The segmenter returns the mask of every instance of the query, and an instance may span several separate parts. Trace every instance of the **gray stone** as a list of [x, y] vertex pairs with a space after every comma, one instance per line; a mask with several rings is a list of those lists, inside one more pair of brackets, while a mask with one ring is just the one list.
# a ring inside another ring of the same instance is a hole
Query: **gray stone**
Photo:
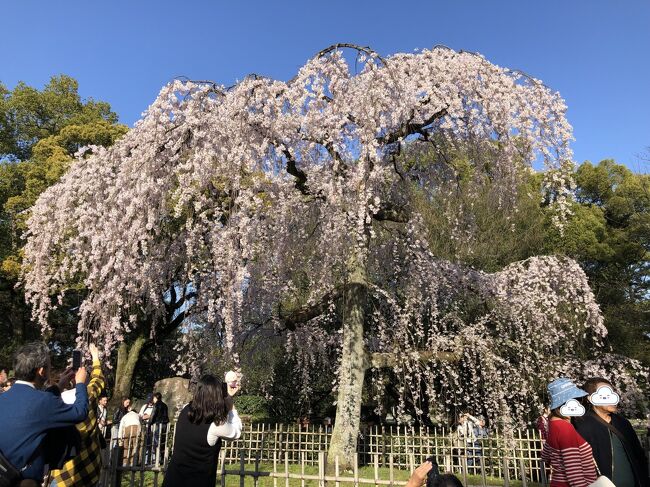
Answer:
[[170, 421], [175, 421], [178, 415], [184, 406], [191, 401], [192, 396], [188, 389], [190, 381], [187, 379], [180, 377], [173, 377], [160, 380], [155, 383], [154, 391], [162, 393], [162, 400], [168, 405]]

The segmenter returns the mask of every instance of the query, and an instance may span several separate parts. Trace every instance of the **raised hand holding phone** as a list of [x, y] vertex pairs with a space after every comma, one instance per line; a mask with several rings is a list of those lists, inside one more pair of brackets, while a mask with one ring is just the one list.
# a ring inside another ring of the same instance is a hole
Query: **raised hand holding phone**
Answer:
[[243, 376], [240, 372], [236, 372], [231, 370], [225, 374], [225, 381], [227, 384], [227, 388], [229, 396], [234, 396], [239, 390], [241, 386], [241, 380]]
[[75, 383], [78, 384], [83, 384], [86, 382], [87, 376], [87, 372], [85, 367], [82, 366], [81, 365], [75, 373]]
[[81, 350], [74, 349], [72, 353], [72, 368], [75, 372], [76, 371], [81, 367], [82, 359], [82, 357]]

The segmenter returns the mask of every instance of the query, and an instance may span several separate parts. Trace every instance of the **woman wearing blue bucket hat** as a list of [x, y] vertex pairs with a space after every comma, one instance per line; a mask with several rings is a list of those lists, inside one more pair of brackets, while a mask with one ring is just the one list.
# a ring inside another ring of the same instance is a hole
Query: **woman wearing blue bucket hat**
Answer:
[[551, 468], [551, 487], [587, 487], [596, 480], [597, 476], [591, 447], [577, 432], [571, 423], [570, 417], [583, 415], [586, 409], [576, 400], [587, 395], [585, 391], [577, 387], [570, 379], [562, 377], [555, 380], [549, 384], [547, 388], [550, 399], [550, 405], [551, 413], [549, 421], [549, 427], [548, 438], [544, 445], [542, 452], [542, 458]]

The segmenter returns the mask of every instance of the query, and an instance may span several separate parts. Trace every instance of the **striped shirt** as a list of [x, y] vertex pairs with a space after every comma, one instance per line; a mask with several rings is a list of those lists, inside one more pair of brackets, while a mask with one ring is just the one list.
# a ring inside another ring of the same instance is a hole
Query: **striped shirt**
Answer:
[[551, 487], [586, 487], [597, 479], [591, 447], [577, 432], [571, 423], [565, 420], [551, 419], [549, 423], [548, 438], [544, 445], [542, 452], [542, 458], [551, 468]]

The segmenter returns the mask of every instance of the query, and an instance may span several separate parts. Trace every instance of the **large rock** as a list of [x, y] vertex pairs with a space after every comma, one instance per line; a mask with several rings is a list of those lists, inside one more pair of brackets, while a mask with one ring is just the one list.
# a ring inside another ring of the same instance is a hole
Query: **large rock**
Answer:
[[175, 421], [178, 414], [185, 405], [190, 402], [192, 396], [188, 389], [190, 381], [187, 379], [180, 377], [173, 377], [160, 380], [155, 383], [154, 391], [162, 393], [162, 400], [168, 405], [170, 421]]

